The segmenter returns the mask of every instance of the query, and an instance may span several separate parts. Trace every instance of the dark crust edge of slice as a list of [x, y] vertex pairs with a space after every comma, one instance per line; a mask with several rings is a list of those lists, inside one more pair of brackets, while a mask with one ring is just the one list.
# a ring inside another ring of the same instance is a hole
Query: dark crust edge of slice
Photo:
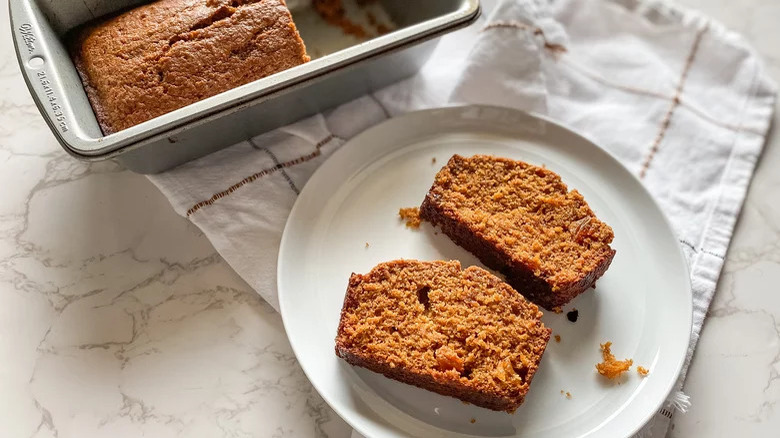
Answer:
[[551, 285], [542, 279], [534, 275], [533, 271], [525, 266], [511, 261], [509, 255], [502, 251], [494, 244], [479, 237], [467, 226], [460, 222], [447, 211], [439, 207], [432, 193], [433, 186], [426, 196], [420, 208], [420, 218], [440, 228], [446, 235], [458, 245], [469, 251], [478, 258], [487, 266], [502, 273], [510, 285], [531, 301], [548, 310], [565, 305], [577, 296], [595, 285], [596, 281], [607, 271], [616, 253], [614, 249], [598, 261], [596, 269], [576, 281], [557, 291], [553, 291]]
[[[453, 397], [477, 406], [497, 411], [504, 411], [511, 414], [522, 404], [530, 388], [552, 334], [552, 329], [547, 327], [538, 341], [543, 343], [544, 348], [526, 374], [527, 385], [526, 390], [514, 397], [507, 397], [494, 394], [487, 394], [456, 381], [444, 381], [436, 380], [431, 374], [423, 374], [397, 367], [392, 367], [388, 364], [352, 350], [343, 344], [340, 339], [344, 329], [346, 316], [349, 310], [355, 308], [358, 302], [354, 294], [355, 288], [362, 282], [365, 277], [359, 274], [352, 273], [341, 313], [335, 345], [335, 354], [353, 366], [358, 366], [383, 375], [389, 378], [443, 395]], [[541, 319], [537, 319], [537, 326], [542, 325]]]

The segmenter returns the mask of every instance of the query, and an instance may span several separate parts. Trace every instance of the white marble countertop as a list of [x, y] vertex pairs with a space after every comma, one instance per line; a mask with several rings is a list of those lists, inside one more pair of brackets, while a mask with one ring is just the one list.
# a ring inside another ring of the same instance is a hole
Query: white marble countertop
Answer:
[[[287, 343], [280, 317], [231, 271], [197, 229], [172, 211], [167, 202], [144, 177], [127, 172], [112, 163], [83, 164], [64, 154], [39, 116], [20, 77], [8, 34], [7, 8], [0, 8], [5, 33], [0, 39], [0, 437], [94, 437], [349, 437], [349, 428], [325, 404], [307, 382]], [[751, 187], [685, 388], [694, 405], [687, 415], [676, 415], [670, 437], [776, 437], [780, 428], [780, 171], [780, 134], [774, 132], [770, 138]], [[683, 0], [684, 4], [700, 9], [747, 36], [762, 53], [772, 76], [780, 83], [780, 3], [773, 0]]]

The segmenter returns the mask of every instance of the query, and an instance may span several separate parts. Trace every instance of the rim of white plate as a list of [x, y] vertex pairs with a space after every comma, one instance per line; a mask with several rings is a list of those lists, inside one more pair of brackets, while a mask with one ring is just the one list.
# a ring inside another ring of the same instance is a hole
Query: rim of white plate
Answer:
[[[392, 124], [403, 125], [406, 121], [433, 113], [452, 112], [455, 119], [458, 114], [474, 109], [480, 110], [505, 111], [518, 116], [522, 115], [530, 121], [539, 121], [579, 138], [589, 144], [614, 166], [622, 171], [645, 195], [660, 215], [664, 225], [671, 235], [675, 236], [671, 223], [653, 197], [637, 177], [632, 173], [612, 154], [586, 135], [544, 115], [501, 106], [479, 105], [450, 105], [410, 112], [384, 121], [360, 133], [348, 141], [336, 151], [316, 170], [302, 190], [291, 211], [289, 217], [294, 218], [307, 194], [307, 187], [318, 186], [330, 163], [337, 162], [340, 156], [350, 153], [350, 144], [358, 144], [365, 138], [371, 137], [375, 132]], [[684, 313], [687, 317], [686, 325], [688, 334], [685, 338], [685, 345], [674, 368], [674, 378], [669, 379], [664, 390], [665, 397], [656, 402], [654, 409], [648, 411], [627, 436], [632, 436], [644, 427], [663, 405], [672, 391], [682, 370], [690, 337], [693, 319], [692, 288], [690, 282], [690, 271], [681, 247], [676, 244], [678, 257], [682, 261], [681, 266], [688, 280], [686, 284], [688, 311]], [[283, 274], [287, 243], [291, 235], [294, 224], [288, 219], [283, 232], [277, 260], [277, 290], [279, 294], [280, 312], [288, 339], [297, 360], [299, 356], [299, 346], [295, 339], [289, 336], [291, 323], [285, 315], [291, 315], [281, 291], [285, 289], [283, 285], [285, 276]], [[328, 392], [322, 390], [317, 380], [313, 378], [307, 365], [298, 360], [308, 380], [330, 407], [348, 424], [358, 432], [369, 437], [371, 431], [367, 431], [336, 403]], [[468, 437], [477, 435], [470, 435], [453, 433], [453, 435]]]

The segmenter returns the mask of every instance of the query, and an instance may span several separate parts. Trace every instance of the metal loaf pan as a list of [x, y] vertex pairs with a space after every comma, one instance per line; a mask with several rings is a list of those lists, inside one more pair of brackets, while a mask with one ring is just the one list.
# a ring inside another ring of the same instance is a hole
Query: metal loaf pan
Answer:
[[10, 0], [10, 17], [17, 56], [24, 78], [41, 114], [64, 149], [77, 158], [92, 160], [114, 158], [129, 169], [141, 173], [157, 173], [347, 101], [411, 75], [421, 67], [435, 48], [436, 37], [471, 23], [481, 14], [479, 0], [429, 0], [412, 2], [404, 0], [380, 0], [378, 5], [397, 27], [395, 31], [352, 45], [326, 44], [328, 36], [308, 27], [307, 11], [293, 11], [294, 18], [308, 47], [313, 45], [327, 47], [320, 57], [305, 64], [228, 91], [111, 135], [103, 136], [64, 41], [64, 35], [70, 30], [92, 19], [146, 2], [138, 0]]

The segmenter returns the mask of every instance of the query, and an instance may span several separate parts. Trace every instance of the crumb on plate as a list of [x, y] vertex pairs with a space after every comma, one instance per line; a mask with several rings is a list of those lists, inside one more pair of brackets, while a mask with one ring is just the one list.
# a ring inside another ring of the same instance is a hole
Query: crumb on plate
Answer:
[[435, 157], [433, 157], [431, 161], [432, 164], [436, 164], [437, 161]]
[[596, 364], [596, 368], [599, 374], [610, 379], [615, 379], [625, 372], [629, 370], [633, 363], [633, 360], [627, 359], [620, 361], [616, 360], [615, 356], [611, 352], [611, 347], [612, 343], [608, 341], [600, 346], [603, 358], [603, 362]]
[[646, 368], [641, 366], [637, 366], [637, 372], [641, 377], [645, 377], [649, 374], [649, 370]]
[[573, 323], [577, 321], [578, 319], [579, 313], [577, 309], [575, 308], [573, 309], [567, 313], [567, 319], [571, 322]]
[[399, 213], [400, 218], [406, 221], [406, 226], [410, 228], [419, 228], [422, 221], [420, 217], [420, 212], [418, 207], [412, 207], [408, 208], [400, 208]]
[[554, 338], [556, 343], [560, 343], [561, 342], [561, 338], [560, 335], [556, 335], [558, 334], [554, 335]]
[[565, 394], [567, 399], [571, 399], [572, 397], [571, 393], [567, 391]]
[[470, 421], [470, 423], [474, 424], [475, 422], [476, 424], [476, 420], [475, 418], [471, 418]]
[[552, 308], [552, 311], [557, 314], [561, 314], [562, 312], [562, 310], [560, 306], [557, 306]]

